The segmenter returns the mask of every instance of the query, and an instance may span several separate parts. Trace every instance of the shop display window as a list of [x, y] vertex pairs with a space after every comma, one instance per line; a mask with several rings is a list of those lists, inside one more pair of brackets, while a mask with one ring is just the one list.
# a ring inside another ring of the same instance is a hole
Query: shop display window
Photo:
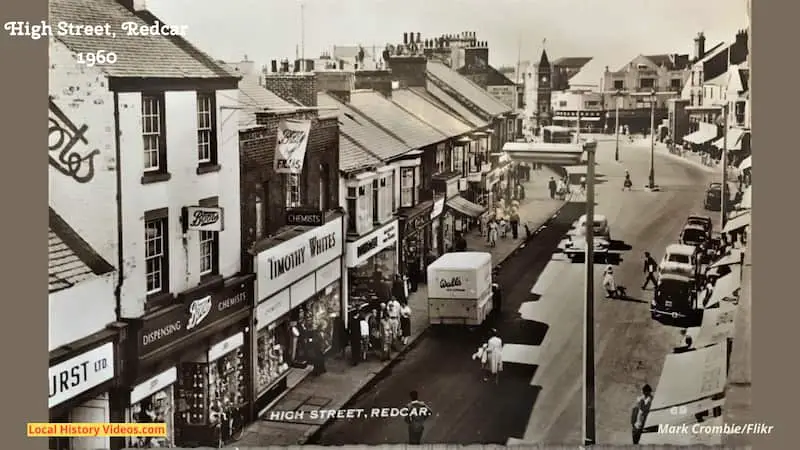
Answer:
[[397, 272], [396, 262], [396, 252], [394, 248], [387, 248], [355, 267], [348, 269], [350, 289], [350, 308], [360, 308], [363, 304], [382, 302], [390, 295], [394, 276]]
[[172, 447], [174, 432], [174, 418], [173, 414], [174, 408], [173, 386], [169, 386], [164, 389], [152, 395], [141, 400], [130, 407], [129, 412], [128, 422], [133, 423], [165, 423], [167, 427], [167, 437], [139, 437], [131, 438], [128, 443], [128, 447], [133, 448], [163, 448]]
[[256, 387], [258, 394], [262, 393], [289, 371], [289, 356], [290, 332], [287, 320], [274, 327], [268, 327], [259, 331], [257, 337], [257, 350]]
[[301, 306], [300, 317], [304, 324], [305, 330], [312, 330], [316, 332], [321, 340], [321, 348], [325, 354], [333, 347], [334, 341], [335, 330], [337, 322], [340, 318], [341, 305], [340, 298], [340, 282], [336, 281], [324, 289], [314, 298], [310, 300]]
[[243, 349], [239, 348], [210, 363], [196, 362], [182, 364], [179, 376], [178, 409], [178, 417], [181, 423], [188, 425], [208, 425], [214, 421], [210, 414], [211, 407], [221, 401], [223, 405], [239, 407], [244, 403], [246, 398], [245, 368]]

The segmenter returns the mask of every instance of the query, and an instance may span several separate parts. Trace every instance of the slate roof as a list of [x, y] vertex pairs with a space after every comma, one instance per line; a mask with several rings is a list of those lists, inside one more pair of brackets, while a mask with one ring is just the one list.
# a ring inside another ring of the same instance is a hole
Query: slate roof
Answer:
[[448, 136], [407, 112], [377, 92], [369, 90], [356, 90], [351, 93], [351, 100], [349, 106], [362, 116], [371, 120], [383, 130], [406, 144], [413, 149], [417, 149], [446, 140]]
[[581, 68], [593, 58], [591, 57], [562, 57], [555, 60], [551, 65], [556, 66], [568, 68]]
[[691, 63], [688, 55], [675, 55], [674, 60], [670, 54], [659, 54], [657, 55], [645, 55], [645, 57], [651, 61], [657, 66], [664, 66], [666, 69], [671, 71], [676, 70], [682, 70], [690, 66]]
[[318, 93], [317, 98], [319, 107], [337, 107], [338, 111], [328, 111], [325, 116], [339, 116], [340, 147], [340, 171], [347, 172], [374, 166], [412, 150], [410, 146], [389, 134], [348, 106], [326, 93]]
[[705, 55], [696, 62], [705, 62], [711, 59], [720, 53], [727, 50], [731, 44], [724, 42], [720, 42], [709, 49], [707, 49]]
[[117, 63], [100, 66], [103, 71], [112, 77], [159, 78], [234, 78], [238, 76], [224, 68], [214, 60], [180, 36], [129, 36], [120, 28], [123, 22], [134, 22], [140, 25], [149, 25], [158, 19], [146, 10], [135, 14], [113, 0], [49, 0], [50, 23], [65, 22], [84, 25], [102, 25], [109, 24], [111, 31], [116, 33], [115, 37], [99, 36], [59, 36], [55, 37], [74, 52], [95, 52], [100, 49], [117, 54]]
[[428, 61], [427, 68], [428, 75], [434, 77], [465, 97], [490, 116], [496, 116], [510, 112], [511, 108], [496, 99], [484, 89], [445, 65], [437, 61]]
[[[454, 112], [467, 121], [476, 127], [484, 127], [489, 123], [471, 111], [457, 100], [435, 85], [432, 81], [428, 80], [426, 83], [426, 88], [427, 94], [431, 96], [445, 105]], [[418, 92], [423, 88], [412, 88], [412, 89]]]
[[69, 288], [87, 279], [113, 271], [114, 267], [101, 257], [50, 207], [49, 217], [48, 254], [49, 293], [52, 293]]
[[256, 126], [256, 110], [292, 108], [296, 106], [279, 97], [278, 95], [260, 85], [258, 81], [258, 76], [244, 76], [239, 82], [239, 89], [238, 98], [240, 105], [244, 109], [240, 110], [239, 121], [239, 125], [242, 129]]
[[444, 134], [450, 137], [460, 136], [471, 131], [473, 127], [454, 115], [441, 108], [424, 97], [409, 89], [393, 90], [391, 100], [407, 111], [435, 128]]

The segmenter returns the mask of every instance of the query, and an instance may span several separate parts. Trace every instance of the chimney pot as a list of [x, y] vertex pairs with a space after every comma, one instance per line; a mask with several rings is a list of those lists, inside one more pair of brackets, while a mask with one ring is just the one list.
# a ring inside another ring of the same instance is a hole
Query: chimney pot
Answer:
[[273, 60], [275, 59], [271, 60], [271, 64], [270, 68], [271, 68], [270, 72], [273, 73], [277, 73], [278, 71], [277, 60]]
[[408, 44], [408, 34], [409, 33], [405, 32], [403, 34], [403, 43], [404, 45]]
[[422, 33], [418, 32], [416, 34], [416, 41], [417, 43], [421, 43], [421, 34]]

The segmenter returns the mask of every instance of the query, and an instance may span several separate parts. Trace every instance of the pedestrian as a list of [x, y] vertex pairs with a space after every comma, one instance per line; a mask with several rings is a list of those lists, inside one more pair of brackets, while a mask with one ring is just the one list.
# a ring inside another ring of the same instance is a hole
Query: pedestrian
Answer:
[[554, 178], [550, 176], [550, 179], [548, 183], [548, 187], [550, 194], [550, 198], [555, 200], [555, 196], [557, 188], [557, 184]]
[[359, 361], [365, 361], [368, 353], [371, 346], [370, 337], [370, 329], [368, 319], [366, 316], [358, 315], [358, 329], [360, 336], [360, 346], [359, 344], [360, 354]]
[[489, 234], [488, 232], [489, 240], [489, 246], [491, 247], [495, 247], [496, 245], [497, 238], [498, 232], [498, 226], [497, 221], [493, 219], [493, 220], [490, 221], [489, 226]]
[[316, 330], [311, 330], [308, 334], [306, 340], [306, 345], [309, 350], [309, 354], [313, 367], [313, 375], [320, 375], [326, 372], [325, 359], [322, 347], [322, 339], [320, 333]]
[[[500, 373], [503, 369], [502, 350], [503, 352], [503, 343], [496, 329], [493, 329], [490, 337], [487, 343], [487, 362], [489, 371], [494, 378], [496, 384], [499, 383], [499, 379]], [[486, 377], [484, 381], [489, 380]]]
[[395, 274], [393, 279], [392, 286], [391, 295], [395, 298], [402, 302], [406, 300], [406, 284], [403, 278], [400, 274]]
[[420, 445], [422, 436], [424, 432], [425, 421], [432, 415], [432, 411], [428, 405], [419, 400], [419, 393], [415, 390], [410, 392], [410, 397], [411, 401], [406, 406], [408, 413], [405, 418], [405, 420], [408, 426], [409, 442], [410, 445]]
[[625, 172], [625, 177], [622, 190], [624, 191], [626, 189], [630, 191], [631, 191], [632, 187], [632, 182], [629, 171], [627, 169]]
[[509, 229], [508, 220], [504, 217], [500, 220], [499, 226], [500, 236], [503, 240], [507, 237], [508, 229]]
[[524, 200], [525, 198], [526, 192], [524, 186], [521, 184], [519, 184], [518, 187], [519, 193], [519, 197], [518, 195], [519, 200]]
[[380, 341], [382, 352], [382, 359], [387, 360], [391, 359], [391, 354], [393, 338], [393, 325], [384, 309], [384, 313], [379, 323], [380, 331]]
[[585, 177], [581, 177], [580, 180], [580, 185], [581, 193], [584, 194], [586, 193], [586, 186], [587, 182]]
[[350, 345], [351, 355], [351, 363], [353, 366], [358, 365], [362, 358], [362, 349], [361, 328], [360, 324], [361, 320], [357, 312], [353, 312], [350, 318], [349, 323], [348, 334]]
[[519, 214], [515, 209], [511, 214], [510, 219], [510, 225], [513, 239], [517, 239], [518, 238], [519, 226], [520, 219]]
[[402, 344], [407, 345], [409, 341], [411, 334], [411, 309], [407, 301], [402, 304], [400, 311], [400, 323], [402, 339]]
[[401, 303], [395, 298], [393, 296], [387, 304], [387, 314], [392, 330], [393, 337], [391, 345], [400, 337], [400, 315]]
[[682, 353], [687, 351], [692, 350], [693, 343], [693, 339], [689, 333], [687, 328], [682, 328], [680, 331], [680, 337], [678, 346], [675, 346], [674, 353]]
[[652, 394], [652, 389], [649, 384], [645, 384], [642, 389], [642, 395], [637, 398], [635, 404], [632, 409], [631, 417], [632, 433], [632, 438], [633, 444], [639, 444], [639, 443], [653, 399]]
[[467, 250], [467, 242], [463, 234], [464, 233], [458, 233], [455, 244], [456, 251], [463, 252]]
[[483, 343], [472, 356], [472, 359], [480, 362], [482, 377], [485, 382], [488, 378], [489, 371], [488, 360], [488, 343]]
[[644, 252], [644, 264], [643, 271], [646, 276], [644, 283], [642, 287], [643, 290], [647, 289], [648, 286], [651, 282], [655, 288], [657, 285], [657, 280], [655, 276], [658, 266], [656, 261], [649, 252]]

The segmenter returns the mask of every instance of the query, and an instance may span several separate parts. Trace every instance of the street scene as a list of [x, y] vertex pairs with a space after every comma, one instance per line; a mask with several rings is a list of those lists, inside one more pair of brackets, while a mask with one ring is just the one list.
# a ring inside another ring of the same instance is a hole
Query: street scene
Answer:
[[[528, 445], [749, 445], [749, 435], [770, 432], [751, 416], [750, 333], [751, 139], [749, 2], [713, 0], [685, 9], [617, 0], [643, 23], [607, 28], [617, 13], [594, 3], [569, 0], [550, 5], [467, 1], [462, 8], [414, 1], [392, 10], [386, 2], [347, 0], [338, 6], [318, 0], [281, 4], [232, 1], [225, 11], [209, 0], [92, 0], [50, 0], [51, 20], [124, 30], [113, 39], [50, 35], [50, 153], [50, 216], [50, 422], [160, 423], [167, 432], [152, 436], [50, 437], [50, 448], [241, 448], [296, 445], [467, 444]], [[67, 382], [88, 366], [95, 374]], [[5, 29], [24, 36], [23, 23]], [[564, 29], [579, 25], [580, 39]]]

